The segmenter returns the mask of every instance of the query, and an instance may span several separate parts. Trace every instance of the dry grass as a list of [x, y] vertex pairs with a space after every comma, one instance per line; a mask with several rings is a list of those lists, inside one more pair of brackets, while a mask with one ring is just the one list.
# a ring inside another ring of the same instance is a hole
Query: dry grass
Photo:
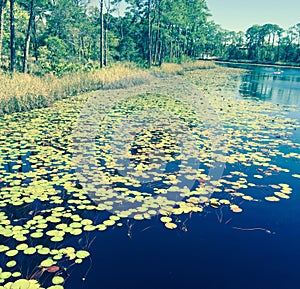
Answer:
[[181, 64], [169, 63], [163, 63], [161, 67], [159, 68], [154, 68], [153, 70], [154, 74], [159, 76], [161, 73], [166, 74], [172, 74], [183, 75], [185, 71], [190, 71], [202, 69], [210, 69], [215, 68], [218, 66], [212, 61], [197, 61], [193, 62], [190, 62]]
[[101, 89], [105, 89], [126, 87], [147, 82], [149, 77], [144, 70], [136, 68], [132, 65], [124, 64], [118, 64], [118, 65], [100, 70], [91, 72], [82, 72], [72, 73], [59, 78], [53, 75], [48, 75], [42, 78], [25, 74], [14, 74], [11, 78], [7, 75], [0, 75], [0, 114], [29, 110], [35, 108], [45, 107], [50, 105], [56, 100], [78, 94], [83, 92]]
[[211, 69], [219, 67], [214, 63], [216, 62], [210, 61], [204, 61], [198, 60], [200, 61], [191, 62], [183, 64], [182, 65], [183, 69], [186, 71], [190, 71], [202, 69]]
[[183, 73], [183, 69], [182, 65], [177, 64], [173, 63], [163, 63], [160, 68], [154, 69], [154, 71], [158, 71], [169, 74], [181, 74]]
[[[39, 108], [49, 106], [56, 100], [79, 94], [84, 92], [102, 89], [124, 88], [145, 83], [149, 83], [150, 79], [150, 75], [146, 70], [138, 68], [132, 63], [122, 63], [100, 70], [89, 72], [74, 72], [66, 75], [60, 78], [53, 75], [48, 75], [41, 78], [36, 76], [24, 74], [15, 74], [11, 77], [7, 75], [0, 75], [0, 115], [2, 114], [29, 110], [35, 108]], [[151, 70], [154, 75], [159, 76], [162, 74], [184, 74], [184, 71], [213, 68], [217, 66], [213, 62], [201, 61], [181, 65], [170, 63], [164, 63], [161, 68], [154, 68]]]

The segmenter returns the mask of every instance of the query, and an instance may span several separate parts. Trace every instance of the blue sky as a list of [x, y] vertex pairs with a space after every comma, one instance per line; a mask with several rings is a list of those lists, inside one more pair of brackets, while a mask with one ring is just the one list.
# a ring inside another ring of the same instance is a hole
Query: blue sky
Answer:
[[300, 22], [300, 0], [227, 0], [206, 0], [209, 9], [212, 15], [211, 20], [213, 20], [223, 28], [228, 30], [241, 31], [245, 31], [250, 27], [255, 24], [261, 25], [267, 23], [277, 24], [284, 29], [286, 29]]
[[[267, 23], [277, 24], [284, 29], [286, 29], [300, 22], [300, 0], [205, 0], [212, 15], [211, 20], [213, 20], [223, 28], [228, 30], [241, 31], [245, 32], [250, 27], [255, 24], [261, 25]], [[95, 5], [99, 5], [99, 0], [91, 0], [91, 3]], [[124, 5], [121, 5], [121, 12], [124, 11]]]

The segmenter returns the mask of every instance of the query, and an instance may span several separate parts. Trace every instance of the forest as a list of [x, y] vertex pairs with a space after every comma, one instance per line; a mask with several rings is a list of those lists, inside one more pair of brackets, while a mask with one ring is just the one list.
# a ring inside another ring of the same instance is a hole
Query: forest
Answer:
[[211, 57], [224, 60], [239, 60], [259, 63], [300, 64], [300, 22], [286, 30], [275, 24], [254, 25], [248, 28], [246, 32], [227, 31], [210, 19], [211, 15], [205, 0], [103, 0], [91, 2], [87, 0], [0, 0], [0, 71], [21, 72], [42, 75], [49, 73], [61, 75], [71, 71], [86, 70], [108, 66], [117, 61], [126, 61], [133, 62], [142, 67], [160, 66], [163, 62], [171, 62], [180, 63], [205, 57]]

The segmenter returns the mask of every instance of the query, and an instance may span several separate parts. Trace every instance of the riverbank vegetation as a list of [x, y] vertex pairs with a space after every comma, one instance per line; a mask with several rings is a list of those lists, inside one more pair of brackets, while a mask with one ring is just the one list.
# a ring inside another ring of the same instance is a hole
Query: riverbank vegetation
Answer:
[[99, 70], [85, 72], [81, 71], [68, 73], [61, 77], [58, 77], [52, 74], [48, 74], [43, 77], [32, 75], [19, 73], [15, 73], [11, 76], [7, 75], [0, 75], [0, 114], [28, 110], [35, 108], [45, 107], [51, 105], [55, 101], [66, 97], [93, 90], [126, 87], [131, 85], [144, 83], [147, 79], [145, 70], [138, 68], [134, 65], [130, 64], [119, 64]]
[[76, 95], [85, 92], [94, 91], [100, 89], [112, 89], [125, 88], [137, 85], [148, 83], [151, 78], [151, 75], [160, 77], [163, 74], [184, 74], [185, 71], [190, 71], [200, 69], [208, 69], [218, 67], [212, 62], [198, 61], [191, 63], [180, 64], [165, 63], [160, 67], [153, 67], [150, 71], [139, 67], [133, 63], [118, 63], [100, 70], [93, 70], [88, 72], [80, 71], [67, 73], [60, 77], [53, 74], [48, 74], [42, 77], [34, 75], [19, 73], [14, 73], [12, 76], [8, 75], [0, 75], [0, 114], [25, 111], [35, 108], [47, 107], [51, 105], [57, 100]]

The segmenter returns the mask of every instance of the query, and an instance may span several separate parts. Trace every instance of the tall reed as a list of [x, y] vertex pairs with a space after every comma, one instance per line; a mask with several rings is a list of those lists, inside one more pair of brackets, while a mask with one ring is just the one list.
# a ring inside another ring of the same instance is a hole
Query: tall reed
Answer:
[[[32, 75], [15, 73], [11, 77], [10, 75], [0, 74], [0, 114], [3, 114], [22, 111], [49, 106], [56, 100], [79, 94], [84, 92], [102, 89], [124, 88], [139, 84], [149, 83], [150, 77], [149, 71], [137, 67], [131, 63], [121, 63], [104, 69], [87, 72], [73, 72], [60, 77], [51, 74], [41, 77]], [[213, 68], [217, 66], [213, 62], [199, 61], [193, 63], [181, 64], [165, 63], [159, 68], [154, 68], [150, 71], [155, 76], [160, 76], [160, 73], [167, 74], [181, 74], [189, 70]]]
[[59, 77], [52, 75], [48, 75], [41, 77], [25, 74], [20, 74], [16, 73], [11, 76], [7, 75], [0, 75], [0, 114], [22, 111], [48, 106], [52, 104], [56, 100], [93, 90], [126, 87], [126, 86], [146, 82], [148, 78], [144, 70], [124, 64], [119, 64], [111, 67], [89, 72], [75, 72]]

